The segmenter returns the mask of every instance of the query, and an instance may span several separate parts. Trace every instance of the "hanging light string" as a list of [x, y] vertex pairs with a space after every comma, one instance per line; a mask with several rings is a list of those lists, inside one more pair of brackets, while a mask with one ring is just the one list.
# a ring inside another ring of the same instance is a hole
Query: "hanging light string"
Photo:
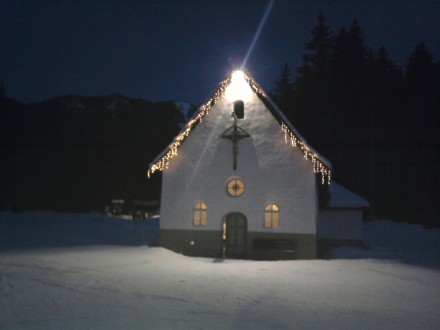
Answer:
[[148, 179], [155, 171], [162, 171], [167, 168], [170, 161], [172, 159], [178, 155], [178, 149], [194, 127], [199, 123], [202, 122], [203, 118], [207, 115], [214, 104], [220, 99], [231, 82], [231, 75], [229, 78], [221, 82], [219, 87], [208, 101], [199, 107], [197, 113], [184, 127], [179, 134], [175, 137], [173, 141], [168, 147], [168, 151], [158, 160], [151, 165], [150, 166], [147, 172]]
[[319, 173], [321, 176], [321, 184], [326, 184], [324, 183], [330, 184], [331, 178], [331, 171], [323, 162], [319, 160], [318, 155], [311, 150], [304, 141], [300, 140], [286, 125], [283, 121], [281, 124], [281, 129], [284, 133], [284, 139], [286, 144], [290, 143], [293, 149], [299, 147], [303, 154], [306, 160], [310, 160], [313, 164], [313, 168], [315, 173]]
[[[150, 166], [147, 172], [148, 179], [155, 171], [162, 171], [168, 167], [170, 161], [178, 155], [178, 150], [191, 131], [198, 123], [202, 122], [203, 118], [207, 115], [216, 102], [222, 97], [232, 80], [233, 71], [232, 76], [221, 82], [219, 87], [208, 101], [199, 107], [199, 109], [196, 114], [185, 126], [168, 147], [167, 152], [151, 165]], [[304, 158], [311, 161], [313, 165], [314, 172], [321, 175], [321, 184], [330, 183], [331, 179], [331, 171], [307, 145], [307, 144], [291, 131], [285, 123], [281, 119], [281, 128], [284, 133], [284, 139], [286, 144], [290, 142], [292, 148], [298, 148], [303, 152]], [[249, 76], [244, 73], [244, 78], [254, 92], [261, 97], [267, 98], [267, 96], [254, 80]]]
[[[307, 144], [294, 134], [282, 120], [280, 120], [281, 124], [281, 128], [284, 133], [285, 144], [290, 143], [293, 148], [299, 147], [303, 154], [306, 160], [311, 160], [313, 164], [313, 168], [315, 173], [319, 173], [321, 176], [321, 184], [326, 184], [324, 183], [330, 184], [331, 180], [331, 171], [324, 163], [320, 161], [318, 156], [307, 146]], [[267, 98], [266, 94], [250, 76], [244, 74], [244, 78], [251, 88], [258, 96], [262, 97]]]

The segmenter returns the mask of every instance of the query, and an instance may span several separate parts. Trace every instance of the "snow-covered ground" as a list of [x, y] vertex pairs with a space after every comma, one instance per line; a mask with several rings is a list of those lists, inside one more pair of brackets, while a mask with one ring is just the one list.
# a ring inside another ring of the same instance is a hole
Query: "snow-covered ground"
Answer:
[[426, 230], [419, 226], [382, 221], [376, 221], [365, 224], [365, 240], [370, 249], [366, 250], [341, 248], [334, 251], [332, 260], [295, 261], [242, 261], [186, 257], [161, 248], [147, 246], [156, 242], [158, 230], [158, 219], [135, 223], [129, 221], [95, 215], [78, 215], [55, 213], [0, 213], [0, 329], [253, 329], [440, 329], [440, 229]]

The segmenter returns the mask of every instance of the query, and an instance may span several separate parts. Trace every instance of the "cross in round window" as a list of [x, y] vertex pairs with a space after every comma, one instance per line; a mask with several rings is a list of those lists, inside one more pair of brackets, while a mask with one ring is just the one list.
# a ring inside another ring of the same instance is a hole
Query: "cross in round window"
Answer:
[[230, 196], [237, 197], [243, 194], [245, 187], [244, 183], [241, 179], [235, 178], [230, 180], [229, 180], [227, 184], [227, 191]]

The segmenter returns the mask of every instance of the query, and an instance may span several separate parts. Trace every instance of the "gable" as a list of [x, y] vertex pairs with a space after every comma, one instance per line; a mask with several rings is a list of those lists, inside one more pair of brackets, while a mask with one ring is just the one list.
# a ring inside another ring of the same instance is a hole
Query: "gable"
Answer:
[[289, 144], [292, 148], [296, 148], [301, 151], [305, 159], [309, 160], [315, 173], [321, 174], [321, 184], [330, 183], [331, 177], [331, 163], [323, 157], [311, 147], [287, 119], [256, 82], [249, 76], [239, 71], [234, 71], [228, 78], [220, 83], [218, 88], [207, 102], [202, 105], [177, 136], [173, 140], [170, 144], [149, 166], [147, 174], [149, 178], [155, 171], [162, 171], [167, 168], [172, 159], [178, 156], [179, 149], [195, 127], [202, 122], [205, 117], [211, 110], [216, 111], [214, 105], [225, 98], [233, 100], [246, 99], [246, 94], [251, 93], [255, 94], [263, 104], [265, 109], [271, 113], [278, 123], [280, 128], [284, 134], [284, 143]]

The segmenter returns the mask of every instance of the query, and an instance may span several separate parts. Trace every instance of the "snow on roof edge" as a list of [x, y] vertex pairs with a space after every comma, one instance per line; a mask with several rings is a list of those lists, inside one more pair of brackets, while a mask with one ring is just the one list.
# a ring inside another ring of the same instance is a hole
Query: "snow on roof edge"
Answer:
[[[265, 93], [260, 97], [264, 97], [264, 100], [267, 102], [270, 107], [268, 107], [269, 111], [274, 111], [279, 116], [281, 120], [301, 141], [308, 146], [313, 153], [316, 154], [318, 159], [323, 163], [330, 169], [332, 169], [331, 162], [325, 157], [314, 149], [307, 141], [298, 131], [293, 125], [287, 118], [284, 113], [280, 110], [273, 100]], [[256, 83], [259, 89], [263, 90], [260, 86]], [[253, 80], [252, 76], [251, 79]]]
[[329, 188], [330, 197], [328, 202], [325, 208], [368, 208], [370, 205], [368, 201], [362, 197], [349, 190], [341, 185], [333, 181]]
[[[259, 84], [255, 81], [251, 75], [245, 73], [248, 79], [249, 86], [252, 90], [274, 116], [279, 117], [279, 121], [287, 126], [287, 128], [293, 132], [297, 138], [305, 144], [309, 148], [311, 152], [315, 154], [320, 161], [330, 170], [332, 169], [331, 162], [314, 149], [303, 137], [278, 107], [263, 90]], [[170, 150], [177, 139], [188, 127], [190, 122], [197, 117], [204, 107], [211, 102], [214, 96], [219, 93], [219, 91], [224, 83], [226, 82], [230, 83], [232, 74], [229, 78], [220, 82], [217, 88], [209, 100], [198, 107], [198, 109], [174, 138], [168, 146], [156, 157], [148, 164], [148, 169], [150, 169], [162, 159]], [[196, 122], [192, 128], [194, 128], [200, 122]]]
[[[161, 158], [167, 154], [173, 144], [176, 140], [178, 136], [182, 134], [188, 127], [189, 126], [191, 121], [195, 119], [196, 119], [200, 112], [202, 107], [204, 106], [212, 100], [213, 96], [211, 96], [208, 100], [202, 103], [188, 120], [187, 122], [176, 135], [170, 143], [166, 146], [162, 152], [149, 163], [148, 168], [149, 168], [158, 162]], [[221, 86], [224, 81], [218, 83], [214, 93], [212, 94], [214, 95], [216, 94], [221, 87]], [[193, 126], [197, 126], [198, 122]]]

